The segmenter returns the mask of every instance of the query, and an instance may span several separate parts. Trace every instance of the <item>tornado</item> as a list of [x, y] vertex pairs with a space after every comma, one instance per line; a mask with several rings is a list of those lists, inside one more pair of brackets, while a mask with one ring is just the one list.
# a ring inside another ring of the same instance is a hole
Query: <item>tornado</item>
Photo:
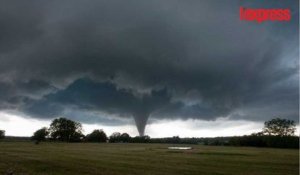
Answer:
[[133, 117], [135, 121], [136, 126], [139, 133], [139, 136], [144, 136], [145, 130], [146, 125], [149, 117], [149, 113], [145, 112], [141, 112], [133, 114]]

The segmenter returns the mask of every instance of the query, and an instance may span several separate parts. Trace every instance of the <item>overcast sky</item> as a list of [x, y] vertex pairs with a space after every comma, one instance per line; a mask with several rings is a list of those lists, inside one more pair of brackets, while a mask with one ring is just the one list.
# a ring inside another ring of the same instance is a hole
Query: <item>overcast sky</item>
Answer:
[[[65, 117], [83, 123], [87, 133], [93, 129], [104, 128], [109, 133], [116, 131], [129, 133], [133, 135], [147, 134], [153, 137], [178, 136], [212, 136], [249, 134], [261, 130], [264, 121], [277, 117], [299, 121], [299, 0], [275, 0], [269, 1], [251, 0], [247, 1], [233, 0], [218, 1], [206, 0], [163, 0], [141, 1], [107, 0], [95, 1], [69, 0], [29, 1], [0, 1], [0, 129], [5, 129], [8, 135], [31, 135], [34, 130], [47, 125], [56, 117]], [[290, 8], [292, 13], [291, 22], [268, 21], [261, 23], [239, 20], [239, 6], [257, 8]]]

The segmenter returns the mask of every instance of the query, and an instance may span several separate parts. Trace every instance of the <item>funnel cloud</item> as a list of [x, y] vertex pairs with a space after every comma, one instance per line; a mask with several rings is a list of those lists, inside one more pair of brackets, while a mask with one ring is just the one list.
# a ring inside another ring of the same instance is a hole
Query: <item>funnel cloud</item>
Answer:
[[[44, 2], [30, 0], [25, 2], [5, 1], [0, 2], [0, 23], [3, 27], [0, 31], [0, 110], [14, 112], [29, 117], [40, 119], [51, 119], [62, 116], [88, 123], [96, 123], [122, 125], [121, 119], [130, 119], [136, 124], [139, 135], [144, 136], [147, 122], [165, 120], [185, 120], [189, 119], [202, 120], [215, 120], [222, 117], [232, 120], [265, 121], [278, 116], [298, 121], [299, 111], [299, 1], [287, 0], [283, 3], [278, 1], [244, 1], [234, 0], [229, 2], [205, 0], [194, 1], [160, 0], [148, 1], [80, 1], [56, 0]], [[292, 19], [288, 22], [266, 22], [260, 23], [239, 21], [239, 6], [255, 8], [291, 8]], [[104, 114], [114, 120], [100, 120]]]
[[137, 128], [140, 136], [144, 136], [146, 124], [147, 124], [147, 121], [149, 117], [149, 114], [136, 114], [134, 115], [133, 115], [135, 122]]

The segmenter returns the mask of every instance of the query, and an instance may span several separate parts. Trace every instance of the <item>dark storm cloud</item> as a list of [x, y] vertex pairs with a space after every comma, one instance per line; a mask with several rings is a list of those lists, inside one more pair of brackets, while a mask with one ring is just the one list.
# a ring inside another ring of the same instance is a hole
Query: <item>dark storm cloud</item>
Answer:
[[31, 79], [32, 80], [21, 81], [23, 80], [16, 82], [1, 82], [0, 80], [0, 109], [13, 108], [18, 108], [21, 104], [29, 102], [30, 99], [35, 100], [40, 99], [42, 95], [49, 93], [56, 89], [56, 88], [43, 81], [39, 80]]
[[[105, 112], [113, 116], [126, 117], [133, 116], [142, 134], [149, 115], [156, 118], [192, 118], [210, 120], [220, 117], [227, 117], [251, 120], [265, 120], [278, 115], [298, 120], [298, 80], [299, 64], [298, 60], [299, 48], [298, 38], [299, 34], [298, 1], [246, 1], [214, 2], [208, 1], [99, 1], [53, 1], [45, 3], [37, 1], [15, 2], [17, 1], [1, 2], [0, 11], [0, 25], [4, 26], [0, 31], [0, 108], [20, 110], [35, 117], [54, 117], [60, 115], [71, 115], [73, 109], [85, 111], [80, 120], [84, 121], [91, 120], [88, 116], [100, 112]], [[291, 8], [293, 14], [290, 22], [266, 22], [262, 23], [239, 21], [239, 6], [259, 7], [260, 5], [265, 8]]]

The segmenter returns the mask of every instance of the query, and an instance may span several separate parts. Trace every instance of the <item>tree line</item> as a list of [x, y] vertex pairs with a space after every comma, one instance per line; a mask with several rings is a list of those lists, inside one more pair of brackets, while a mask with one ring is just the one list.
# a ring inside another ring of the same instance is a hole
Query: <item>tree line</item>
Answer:
[[[90, 133], [85, 136], [82, 132], [82, 127], [81, 123], [70, 120], [66, 118], [57, 118], [52, 121], [49, 128], [44, 127], [34, 132], [33, 136], [31, 138], [37, 144], [42, 141], [51, 141], [74, 142], [91, 142], [132, 143], [161, 143], [184, 144], [195, 144], [212, 145], [235, 146], [245, 146], [266, 147], [289, 148], [299, 148], [299, 136], [295, 136], [296, 126], [294, 121], [285, 119], [277, 118], [271, 120], [264, 123], [264, 127], [261, 132], [255, 133], [248, 135], [232, 137], [199, 138], [181, 138], [177, 136], [166, 138], [151, 138], [148, 136], [141, 136], [132, 137], [127, 133], [122, 133], [116, 132], [108, 137], [105, 132], [101, 129], [96, 129]], [[5, 130], [0, 130], [0, 139], [5, 137]]]
[[105, 132], [101, 129], [96, 129], [89, 134], [85, 135], [82, 132], [82, 124], [68, 119], [66, 118], [59, 118], [53, 120], [49, 128], [45, 127], [42, 128], [34, 132], [33, 136], [30, 138], [33, 140], [37, 143], [47, 140], [51, 141], [74, 142], [108, 142], [108, 141], [112, 143], [122, 142], [139, 143], [145, 143], [149, 142], [150, 138], [149, 136], [137, 137], [131, 137], [129, 134], [116, 132], [112, 134], [112, 135], [108, 137]]
[[265, 122], [262, 131], [257, 133], [253, 133], [250, 135], [227, 137], [202, 138], [180, 138], [177, 136], [167, 138], [163, 138], [151, 139], [150, 143], [151, 142], [156, 143], [167, 143], [188, 144], [193, 144], [212, 145], [216, 146], [220, 145], [225, 146], [246, 146], [263, 147], [286, 148], [299, 148], [299, 136], [295, 136], [296, 127], [295, 122], [291, 120], [276, 118]]

